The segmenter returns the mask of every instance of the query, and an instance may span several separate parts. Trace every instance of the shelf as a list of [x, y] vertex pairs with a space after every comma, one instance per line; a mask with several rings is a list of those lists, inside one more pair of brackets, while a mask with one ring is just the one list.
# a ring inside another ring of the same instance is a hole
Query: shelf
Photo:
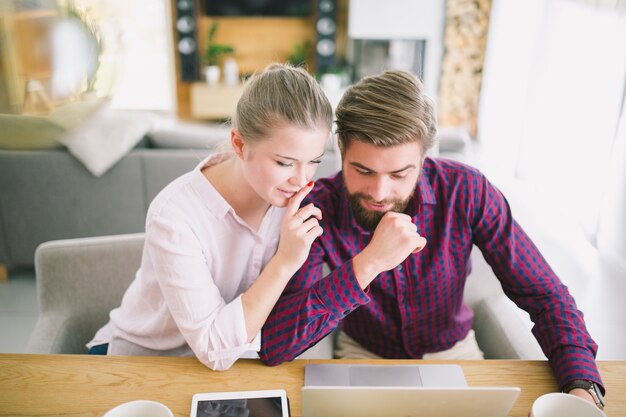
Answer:
[[45, 18], [59, 18], [59, 12], [54, 9], [44, 10], [36, 9], [31, 10], [19, 10], [11, 12], [9, 15], [12, 19], [16, 20], [29, 20]]
[[198, 119], [210, 119], [214, 120], [231, 118], [235, 111], [237, 103], [243, 91], [243, 85], [230, 86], [222, 85], [211, 86], [205, 83], [192, 83], [190, 90], [190, 109], [192, 117]]

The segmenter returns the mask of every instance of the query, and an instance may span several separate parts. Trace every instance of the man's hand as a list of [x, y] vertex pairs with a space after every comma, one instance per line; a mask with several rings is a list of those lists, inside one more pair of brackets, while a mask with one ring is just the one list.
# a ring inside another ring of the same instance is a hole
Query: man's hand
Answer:
[[596, 405], [595, 401], [594, 399], [590, 393], [586, 390], [581, 388], [576, 388], [569, 391], [569, 394], [577, 396], [586, 400], [593, 404], [595, 407]]
[[426, 240], [417, 233], [417, 227], [412, 221], [411, 217], [405, 214], [393, 212], [388, 212], [383, 217], [376, 228], [369, 244], [357, 255], [353, 259], [353, 266], [356, 277], [363, 289], [380, 273], [395, 268], [411, 254], [421, 251], [426, 244]]

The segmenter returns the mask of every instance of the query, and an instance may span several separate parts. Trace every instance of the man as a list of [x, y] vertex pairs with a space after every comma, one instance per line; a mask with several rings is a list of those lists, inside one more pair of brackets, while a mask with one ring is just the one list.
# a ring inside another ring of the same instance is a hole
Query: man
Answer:
[[[457, 162], [424, 157], [434, 141], [436, 125], [432, 104], [423, 94], [421, 82], [409, 73], [390, 70], [381, 75], [365, 78], [347, 90], [337, 108], [337, 135], [342, 158], [342, 172], [331, 178], [320, 180], [307, 198], [322, 210], [324, 234], [313, 243], [308, 260], [288, 285], [263, 329], [261, 357], [266, 363], [274, 365], [294, 358], [341, 324], [336, 355], [342, 357], [473, 359], [483, 357], [471, 329], [473, 314], [463, 302], [464, 283], [471, 269], [470, 254], [473, 245], [477, 245], [499, 279], [507, 295], [528, 312], [535, 324], [534, 333], [550, 362], [561, 389], [601, 405], [604, 390], [595, 362], [597, 346], [586, 330], [582, 315], [571, 296], [526, 234], [513, 218], [503, 195], [477, 170]], [[322, 264], [330, 266], [331, 273], [323, 279]]]

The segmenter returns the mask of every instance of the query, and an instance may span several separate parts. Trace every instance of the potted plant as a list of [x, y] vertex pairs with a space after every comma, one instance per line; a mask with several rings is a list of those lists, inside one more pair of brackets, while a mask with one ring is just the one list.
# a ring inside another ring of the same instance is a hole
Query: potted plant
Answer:
[[297, 43], [292, 46], [292, 50], [291, 54], [287, 58], [287, 62], [294, 66], [301, 66], [306, 68], [310, 57], [312, 52], [312, 45], [311, 41], [307, 39], [302, 41], [301, 43]]
[[214, 21], [209, 30], [207, 36], [207, 44], [202, 58], [205, 66], [205, 75], [207, 83], [214, 85], [218, 83], [220, 76], [220, 63], [222, 58], [234, 52], [234, 48], [230, 45], [217, 43], [214, 40], [218, 26], [218, 22]]

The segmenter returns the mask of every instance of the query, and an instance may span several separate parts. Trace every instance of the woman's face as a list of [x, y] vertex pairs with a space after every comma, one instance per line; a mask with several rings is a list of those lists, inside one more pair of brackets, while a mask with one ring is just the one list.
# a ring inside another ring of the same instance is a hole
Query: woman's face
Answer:
[[272, 129], [269, 135], [254, 143], [245, 142], [242, 147], [243, 171], [245, 178], [253, 189], [262, 199], [271, 204], [280, 207], [286, 206], [291, 197], [311, 180], [319, 164], [324, 151], [325, 144], [329, 136], [329, 130], [323, 128], [305, 129], [289, 124], [283, 124]]

